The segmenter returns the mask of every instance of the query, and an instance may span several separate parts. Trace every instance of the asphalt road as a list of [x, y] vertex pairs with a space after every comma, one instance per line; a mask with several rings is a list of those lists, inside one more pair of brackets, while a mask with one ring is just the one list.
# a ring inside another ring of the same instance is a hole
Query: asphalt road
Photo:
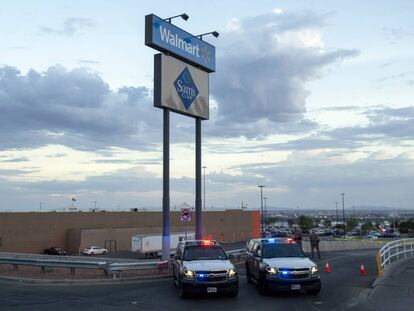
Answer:
[[[106, 285], [48, 285], [12, 283], [0, 282], [0, 310], [96, 310], [210, 310], [299, 310], [387, 310], [377, 306], [373, 307], [365, 297], [365, 293], [374, 281], [375, 271], [375, 251], [334, 252], [323, 254], [323, 259], [317, 263], [321, 268], [322, 290], [318, 296], [309, 296], [303, 293], [285, 294], [278, 294], [267, 297], [260, 296], [254, 286], [247, 284], [242, 266], [240, 270], [240, 289], [238, 298], [216, 297], [198, 297], [193, 299], [183, 300], [179, 299], [170, 279], [156, 280], [137, 283]], [[368, 272], [368, 276], [359, 276], [358, 272], [361, 264], [364, 264]], [[326, 261], [330, 264], [332, 272], [328, 274], [323, 271]], [[398, 310], [394, 306], [393, 310]]]

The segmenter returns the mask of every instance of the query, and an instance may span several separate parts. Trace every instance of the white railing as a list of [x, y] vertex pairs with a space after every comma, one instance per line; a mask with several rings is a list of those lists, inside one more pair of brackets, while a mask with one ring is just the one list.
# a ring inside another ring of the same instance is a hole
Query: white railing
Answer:
[[378, 277], [382, 276], [382, 272], [385, 267], [386, 266], [399, 260], [404, 259], [410, 257], [414, 257], [414, 238], [409, 238], [407, 239], [403, 239], [392, 241], [388, 243], [378, 251], [377, 256], [377, 263]]

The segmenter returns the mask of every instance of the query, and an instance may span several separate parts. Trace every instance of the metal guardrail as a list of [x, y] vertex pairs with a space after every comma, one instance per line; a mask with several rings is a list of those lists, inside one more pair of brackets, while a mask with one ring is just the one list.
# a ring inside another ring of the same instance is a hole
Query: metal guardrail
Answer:
[[377, 263], [377, 274], [380, 278], [383, 274], [383, 270], [386, 266], [399, 260], [404, 259], [410, 257], [414, 257], [414, 238], [406, 238], [408, 239], [403, 239], [392, 241], [388, 243], [379, 250], [376, 257]]
[[[69, 261], [63, 257], [47, 258], [36, 258], [34, 254], [31, 259], [28, 254], [23, 257], [0, 254], [0, 264], [9, 264], [14, 266], [14, 270], [17, 271], [19, 266], [36, 266], [41, 267], [42, 272], [45, 273], [47, 267], [68, 268], [71, 270], [71, 274], [75, 275], [75, 269], [100, 269], [104, 271], [107, 276], [111, 274], [120, 276], [123, 271], [138, 270], [143, 270], [158, 269], [160, 273], [165, 269], [170, 269], [170, 261], [145, 261], [123, 262], [98, 261], [84, 260], [78, 260], [73, 256]], [[227, 251], [226, 253], [238, 261], [242, 258], [245, 253], [244, 249]]]

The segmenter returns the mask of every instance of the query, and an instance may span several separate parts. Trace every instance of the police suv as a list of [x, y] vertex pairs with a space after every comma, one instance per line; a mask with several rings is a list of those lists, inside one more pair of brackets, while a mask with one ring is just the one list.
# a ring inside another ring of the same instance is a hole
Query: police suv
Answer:
[[249, 241], [247, 247], [246, 270], [246, 275], [248, 283], [255, 283], [259, 291], [262, 295], [268, 294], [270, 290], [283, 291], [297, 291], [304, 290], [309, 294], [315, 295], [321, 291], [321, 283], [317, 265], [307, 257], [301, 248], [290, 238], [264, 238], [262, 239], [256, 239]]
[[178, 287], [180, 298], [186, 298], [191, 292], [200, 293], [226, 293], [232, 297], [236, 297], [238, 293], [238, 278], [236, 270], [233, 264], [231, 263], [224, 250], [216, 241], [206, 240], [194, 240], [190, 241], [179, 241], [173, 261], [173, 277], [174, 285]]

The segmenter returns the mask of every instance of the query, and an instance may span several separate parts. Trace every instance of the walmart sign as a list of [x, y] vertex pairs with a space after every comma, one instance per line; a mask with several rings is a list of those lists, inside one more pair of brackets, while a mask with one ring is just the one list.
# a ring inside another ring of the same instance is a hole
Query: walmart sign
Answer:
[[215, 47], [195, 37], [189, 33], [167, 22], [155, 15], [151, 14], [145, 17], [146, 28], [145, 39], [145, 44], [160, 51], [178, 58], [186, 62], [188, 62], [208, 72], [215, 72]]

